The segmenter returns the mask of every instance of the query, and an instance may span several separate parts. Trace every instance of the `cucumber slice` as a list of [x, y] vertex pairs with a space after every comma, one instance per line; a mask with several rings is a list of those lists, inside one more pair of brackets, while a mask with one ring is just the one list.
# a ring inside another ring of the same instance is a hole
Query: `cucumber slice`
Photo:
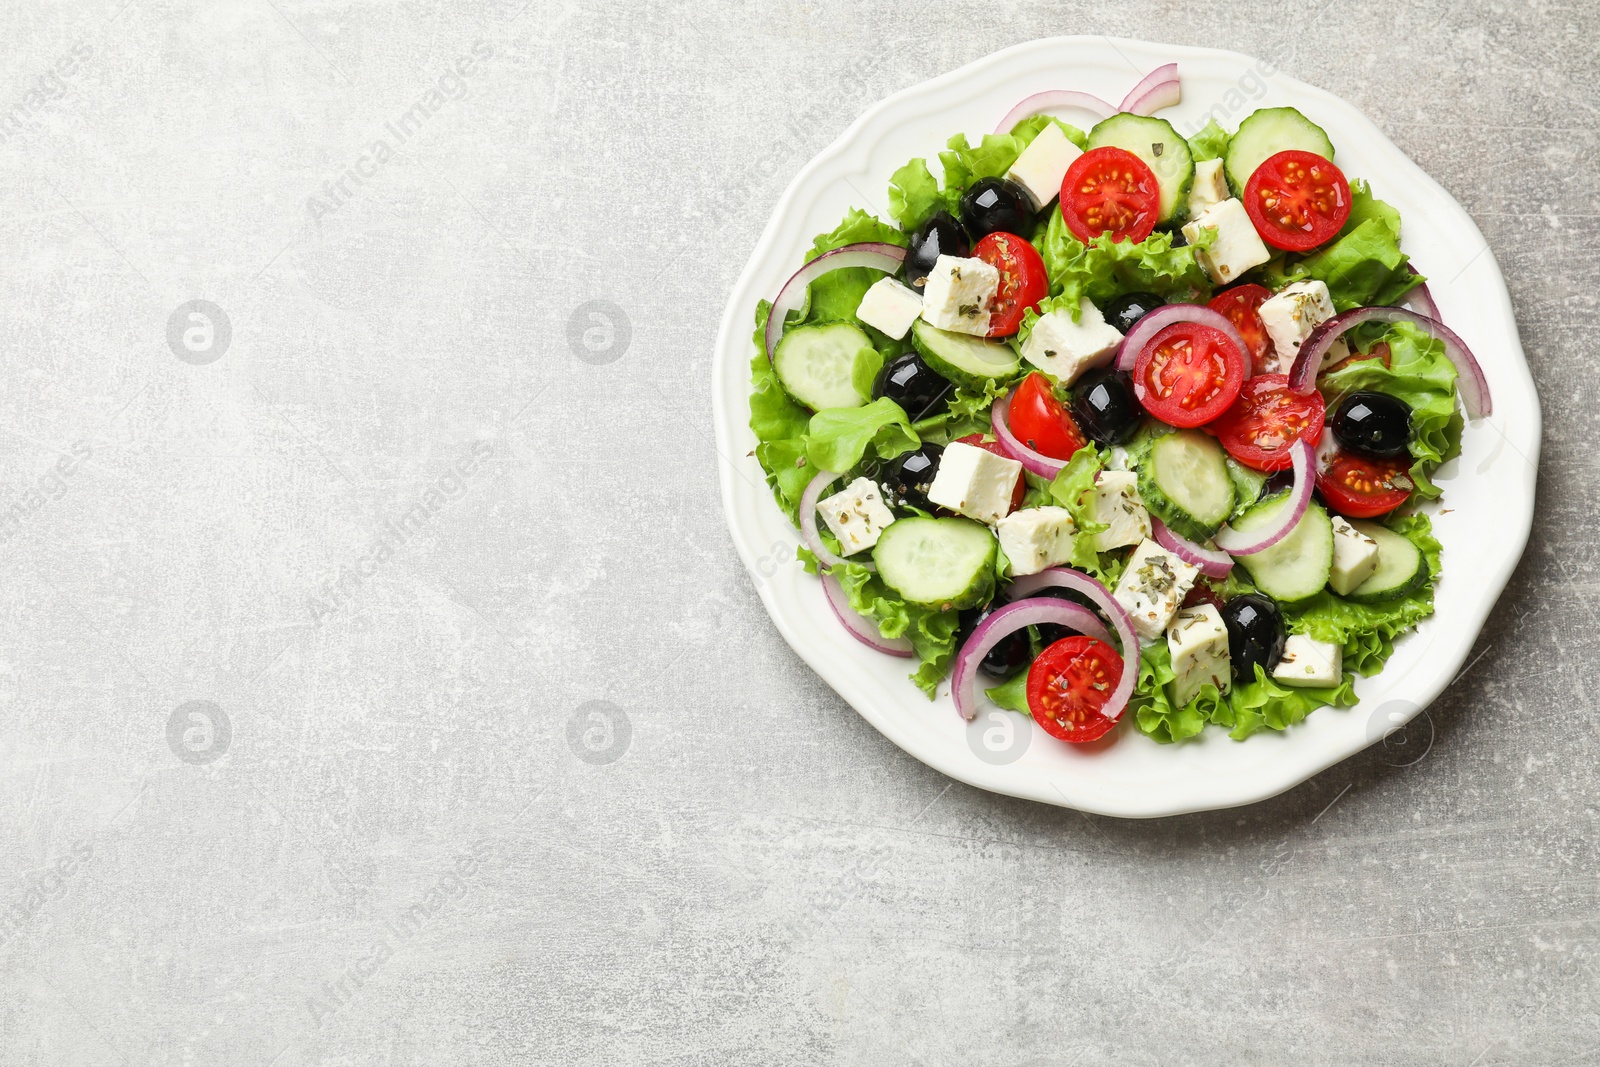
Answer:
[[1165, 119], [1120, 113], [1102, 121], [1091, 130], [1087, 140], [1088, 149], [1108, 146], [1124, 149], [1142, 160], [1156, 176], [1160, 191], [1160, 224], [1179, 223], [1187, 212], [1187, 197], [1194, 180], [1194, 164], [1188, 144]]
[[[1292, 603], [1315, 595], [1323, 590], [1331, 574], [1333, 551], [1333, 534], [1331, 520], [1323, 507], [1312, 500], [1300, 521], [1291, 532], [1275, 545], [1261, 552], [1236, 558], [1260, 590], [1282, 603]], [[1258, 503], [1232, 524], [1234, 529], [1243, 532], [1268, 526], [1288, 503], [1290, 492], [1284, 491]]]
[[973, 336], [941, 330], [918, 318], [914, 323], [911, 334], [913, 345], [932, 369], [958, 386], [981, 391], [989, 380], [1008, 378], [1016, 374], [1020, 366], [1019, 356], [1009, 345]]
[[1396, 532], [1376, 523], [1352, 521], [1351, 525], [1361, 533], [1374, 540], [1378, 546], [1378, 566], [1372, 575], [1348, 595], [1347, 599], [1362, 604], [1377, 604], [1400, 599], [1424, 585], [1429, 577], [1428, 566], [1422, 553], [1411, 540]]
[[914, 517], [899, 519], [884, 529], [872, 553], [880, 578], [908, 601], [945, 610], [972, 607], [991, 598], [995, 582], [996, 537], [986, 526], [965, 518], [935, 518]]
[[1226, 462], [1226, 453], [1216, 440], [1198, 431], [1180, 430], [1154, 439], [1139, 472], [1139, 491], [1146, 508], [1182, 537], [1202, 541], [1210, 538], [1234, 511], [1235, 491]]
[[859, 356], [877, 354], [868, 335], [853, 323], [829, 322], [790, 329], [783, 334], [774, 352], [773, 367], [780, 384], [797, 401], [815, 411], [831, 408], [850, 408], [863, 406], [867, 401], [854, 386], [853, 370]]
[[1230, 187], [1236, 197], [1240, 196], [1251, 175], [1269, 157], [1283, 151], [1298, 150], [1310, 152], [1333, 160], [1334, 149], [1324, 130], [1293, 107], [1258, 109], [1243, 120], [1230, 140], [1225, 160], [1225, 170]]

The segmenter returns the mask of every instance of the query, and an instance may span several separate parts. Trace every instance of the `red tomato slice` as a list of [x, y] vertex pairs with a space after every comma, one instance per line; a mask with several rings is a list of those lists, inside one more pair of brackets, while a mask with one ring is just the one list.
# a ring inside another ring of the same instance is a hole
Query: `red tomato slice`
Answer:
[[1307, 251], [1331, 239], [1348, 219], [1352, 207], [1350, 187], [1343, 173], [1330, 161], [1310, 152], [1292, 150], [1278, 153], [1265, 160], [1248, 179], [1243, 200], [1247, 213], [1263, 241], [1274, 247], [1291, 251]]
[[1003, 232], [994, 232], [981, 239], [973, 249], [972, 256], [992, 265], [1000, 272], [1000, 280], [991, 315], [989, 337], [1009, 336], [1018, 332], [1026, 311], [1039, 305], [1049, 294], [1048, 277], [1042, 259], [1031, 243], [1016, 235]]
[[[1014, 459], [998, 441], [985, 441], [983, 434], [975, 433], [957, 439], [957, 443], [967, 444], [980, 448], [1007, 459]], [[1010, 507], [1013, 511], [1021, 506], [1026, 490], [1025, 475], [1019, 471]]]
[[1066, 460], [1086, 444], [1086, 440], [1064, 405], [1054, 394], [1046, 377], [1036, 371], [1029, 374], [1012, 394], [1009, 407], [1009, 424], [1013, 434], [1034, 451], [1055, 459]]
[[1405, 502], [1414, 487], [1408, 472], [1411, 462], [1408, 456], [1391, 459], [1374, 459], [1338, 451], [1317, 477], [1317, 489], [1331, 509], [1350, 518], [1371, 518], [1391, 512]]
[[1069, 168], [1063, 180], [1060, 197], [1060, 210], [1065, 224], [1075, 236], [1086, 243], [1102, 233], [1110, 233], [1113, 241], [1143, 241], [1153, 230], [1159, 214], [1159, 186], [1149, 167], [1137, 157], [1122, 149], [1108, 146], [1094, 149], [1080, 155]]
[[1297, 440], [1305, 439], [1315, 445], [1321, 435], [1325, 419], [1325, 403], [1319, 391], [1302, 395], [1291, 392], [1286, 374], [1265, 374], [1250, 378], [1243, 385], [1235, 403], [1208, 428], [1230, 454], [1241, 463], [1258, 471], [1286, 470], [1292, 463], [1290, 448]]
[[1103, 736], [1115, 726], [1115, 721], [1105, 716], [1102, 711], [1116, 687], [1123, 669], [1122, 659], [1110, 646], [1099, 640], [1084, 636], [1071, 636], [1051, 644], [1035, 660], [1029, 671], [1027, 683], [1027, 701], [1032, 716], [1049, 734], [1064, 741], [1078, 743], [1093, 741]]
[[1267, 288], [1258, 284], [1242, 284], [1220, 292], [1209, 302], [1208, 307], [1224, 316], [1235, 326], [1250, 349], [1253, 374], [1267, 374], [1280, 370], [1272, 342], [1258, 309], [1272, 295]]
[[1137, 356], [1133, 378], [1135, 395], [1150, 414], [1170, 425], [1187, 428], [1201, 426], [1225, 412], [1238, 396], [1245, 377], [1245, 356], [1230, 339], [1218, 328], [1182, 321], [1160, 330]]

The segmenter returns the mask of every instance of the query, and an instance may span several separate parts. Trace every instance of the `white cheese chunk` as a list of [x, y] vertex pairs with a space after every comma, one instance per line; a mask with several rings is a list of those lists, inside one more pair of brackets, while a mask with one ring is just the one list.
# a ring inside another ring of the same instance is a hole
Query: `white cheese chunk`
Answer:
[[[1316, 326], [1334, 316], [1335, 311], [1327, 285], [1318, 279], [1289, 285], [1262, 303], [1258, 311], [1272, 341], [1280, 373], [1289, 373], [1302, 344]], [[1345, 340], [1341, 339], [1333, 344], [1325, 355], [1320, 370], [1350, 355]]]
[[1092, 513], [1096, 521], [1107, 525], [1107, 529], [1094, 535], [1095, 550], [1102, 552], [1121, 547], [1137, 544], [1151, 536], [1152, 528], [1150, 517], [1139, 496], [1136, 473], [1124, 470], [1103, 470], [1097, 475]]
[[1202, 231], [1209, 228], [1217, 230], [1215, 240], [1208, 249], [1198, 250], [1195, 257], [1217, 285], [1226, 284], [1236, 279], [1245, 272], [1268, 261], [1271, 256], [1252, 224], [1242, 203], [1237, 198], [1229, 198], [1209, 207], [1181, 228], [1190, 245], [1199, 245], [1202, 240]]
[[1167, 641], [1175, 677], [1172, 683], [1171, 697], [1175, 705], [1180, 707], [1188, 704], [1206, 684], [1214, 685], [1223, 693], [1228, 691], [1231, 679], [1231, 664], [1228, 633], [1218, 610], [1214, 605], [1206, 604], [1178, 611], [1167, 630]]
[[1272, 671], [1272, 678], [1285, 685], [1312, 687], [1333, 687], [1340, 683], [1342, 676], [1342, 646], [1334, 643], [1318, 641], [1303, 633], [1288, 636], [1282, 658]]
[[1058, 196], [1067, 171], [1075, 160], [1084, 153], [1071, 142], [1058, 125], [1053, 122], [1044, 127], [1013, 164], [1008, 174], [1009, 178], [1023, 187], [1031, 196], [1037, 208], [1042, 209]]
[[923, 301], [920, 295], [894, 278], [884, 277], [869, 288], [857, 309], [856, 316], [860, 321], [895, 339], [903, 339], [922, 311]]
[[973, 445], [953, 441], [943, 451], [934, 480], [926, 493], [930, 501], [973, 519], [993, 525], [1009, 513], [1014, 489], [1023, 467], [1017, 461], [999, 456]]
[[1329, 585], [1335, 593], [1345, 596], [1372, 576], [1378, 565], [1379, 549], [1376, 541], [1357, 530], [1343, 517], [1334, 514], [1332, 521], [1334, 540], [1333, 559]]
[[1071, 515], [1066, 509], [1054, 506], [1023, 509], [1000, 519], [996, 527], [999, 542], [1009, 561], [1011, 574], [1016, 577], [1038, 573], [1048, 568], [1070, 562], [1076, 527]]
[[1188, 210], [1191, 217], [1200, 215], [1208, 208], [1229, 198], [1222, 159], [1198, 161], [1194, 165], [1194, 177], [1187, 201]]
[[939, 329], [987, 337], [994, 298], [998, 290], [999, 274], [997, 268], [981, 260], [940, 255], [926, 281], [921, 315], [928, 322]]
[[1022, 355], [1026, 360], [1063, 386], [1072, 384], [1087, 368], [1107, 363], [1122, 341], [1122, 334], [1113, 326], [1106, 323], [1100, 310], [1088, 298], [1080, 300], [1078, 321], [1074, 322], [1067, 311], [1051, 311], [1036, 321], [1022, 347]]
[[842, 491], [820, 501], [817, 506], [818, 512], [839, 541], [844, 555], [851, 555], [874, 547], [884, 529], [895, 520], [895, 516], [882, 500], [879, 486], [865, 477], [858, 477]]
[[1146, 539], [1135, 550], [1112, 595], [1130, 614], [1134, 628], [1141, 638], [1154, 639], [1161, 635], [1198, 576], [1198, 569], [1172, 555], [1152, 540]]

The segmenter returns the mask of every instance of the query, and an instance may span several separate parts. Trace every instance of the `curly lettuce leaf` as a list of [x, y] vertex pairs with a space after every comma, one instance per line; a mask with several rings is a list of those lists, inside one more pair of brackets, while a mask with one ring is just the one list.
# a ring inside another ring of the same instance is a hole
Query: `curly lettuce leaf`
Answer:
[[1337, 311], [1366, 306], [1395, 304], [1424, 279], [1406, 269], [1409, 258], [1399, 248], [1400, 222], [1398, 210], [1373, 196], [1367, 183], [1359, 180], [1352, 183], [1352, 212], [1337, 238], [1324, 248], [1306, 257], [1286, 256], [1262, 268], [1262, 283], [1275, 290], [1293, 282], [1315, 279], [1325, 282]]
[[1077, 239], [1066, 226], [1059, 211], [1050, 212], [1048, 225], [1033, 241], [1045, 264], [1052, 296], [1065, 297], [1064, 305], [1077, 320], [1079, 298], [1086, 296], [1098, 306], [1119, 294], [1136, 290], [1153, 292], [1169, 300], [1193, 300], [1210, 293], [1211, 283], [1195, 256], [1196, 246], [1173, 247], [1170, 233], [1155, 232], [1141, 242], [1114, 242], [1104, 233], [1087, 245]]
[[947, 200], [923, 158], [915, 158], [894, 172], [890, 179], [888, 194], [889, 213], [906, 233], [912, 233], [937, 211], [948, 208]]
[[1231, 138], [1230, 134], [1219, 125], [1213, 116], [1200, 131], [1187, 139], [1192, 158], [1196, 162], [1221, 158], [1225, 156]]
[[807, 465], [805, 437], [812, 417], [807, 409], [790, 398], [780, 385], [765, 352], [764, 333], [770, 310], [770, 303], [764, 300], [758, 304], [753, 340], [757, 350], [751, 362], [752, 387], [749, 424], [757, 439], [755, 454], [764, 471], [778, 503], [792, 521], [797, 522], [798, 501], [815, 472]]
[[1140, 676], [1132, 705], [1138, 729], [1160, 743], [1175, 743], [1196, 735], [1208, 724], [1223, 727], [1234, 741], [1242, 740], [1264, 729], [1281, 731], [1304, 720], [1313, 710], [1326, 705], [1350, 706], [1357, 702], [1351, 677], [1345, 677], [1337, 687], [1305, 688], [1283, 686], [1269, 677], [1260, 665], [1256, 665], [1254, 681], [1241, 685], [1235, 684], [1225, 694], [1209, 683], [1185, 706], [1173, 705], [1168, 687], [1175, 677], [1165, 639], [1149, 642], [1142, 648]]
[[903, 637], [910, 640], [920, 664], [910, 677], [932, 700], [938, 685], [950, 671], [955, 651], [958, 617], [956, 610], [941, 611], [908, 603], [891, 590], [877, 575], [858, 564], [848, 563], [829, 571], [839, 581], [854, 611], [874, 621], [885, 638], [894, 639]]
[[1069, 511], [1076, 527], [1069, 566], [1089, 574], [1108, 587], [1115, 584], [1125, 566], [1125, 552], [1097, 552], [1094, 542], [1095, 536], [1109, 527], [1095, 518], [1095, 485], [1097, 476], [1104, 467], [1104, 457], [1093, 444], [1088, 444], [1076, 451], [1048, 487], [1048, 501]]
[[[801, 321], [811, 323], [840, 320], [852, 321], [866, 291], [883, 276], [882, 272], [863, 267], [834, 270], [811, 283], [807, 309]], [[905, 247], [908, 242], [906, 236], [893, 226], [859, 209], [852, 208], [834, 230], [818, 236], [806, 258], [807, 262], [826, 252], [854, 243], [879, 242]]]
[[952, 388], [947, 404], [943, 410], [915, 423], [913, 427], [923, 440], [942, 444], [973, 433], [990, 434], [992, 430], [991, 408], [995, 400], [1010, 390], [1010, 380], [986, 380], [982, 389], [974, 390], [958, 387]]
[[999, 707], [1031, 716], [1026, 693], [1029, 670], [1025, 667], [1001, 685], [985, 690], [987, 697]]
[[892, 458], [917, 446], [921, 442], [903, 409], [891, 399], [884, 397], [861, 407], [824, 409], [811, 417], [806, 438], [806, 454], [811, 471], [847, 472], [859, 464], [870, 446], [880, 460]]

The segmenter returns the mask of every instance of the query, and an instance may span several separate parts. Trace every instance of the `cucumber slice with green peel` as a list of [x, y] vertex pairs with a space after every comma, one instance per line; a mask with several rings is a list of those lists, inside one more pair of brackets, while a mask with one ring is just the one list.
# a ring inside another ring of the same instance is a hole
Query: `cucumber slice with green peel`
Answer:
[[1160, 191], [1159, 224], [1179, 223], [1187, 212], [1187, 197], [1194, 180], [1194, 164], [1188, 144], [1165, 119], [1120, 113], [1099, 122], [1088, 135], [1087, 148], [1116, 147], [1128, 151], [1146, 164], [1156, 177]]
[[[1258, 553], [1236, 557], [1236, 562], [1243, 566], [1259, 589], [1282, 603], [1290, 604], [1314, 596], [1325, 588], [1331, 574], [1334, 544], [1331, 520], [1323, 507], [1313, 500], [1296, 526], [1278, 543]], [[1266, 527], [1277, 519], [1280, 511], [1289, 504], [1290, 492], [1283, 491], [1260, 502], [1231, 524], [1234, 530], [1245, 532]]]
[[965, 518], [934, 518], [915, 517], [899, 519], [884, 529], [872, 553], [881, 580], [908, 601], [945, 610], [968, 608], [987, 601], [994, 591], [994, 569], [997, 541], [988, 527]]
[[1396, 532], [1376, 523], [1352, 521], [1351, 525], [1359, 532], [1375, 541], [1378, 546], [1378, 565], [1373, 574], [1345, 598], [1361, 604], [1379, 604], [1399, 599], [1419, 589], [1428, 581], [1429, 571], [1425, 556], [1411, 540]]
[[1139, 470], [1139, 491], [1146, 508], [1180, 536], [1199, 542], [1211, 538], [1234, 510], [1235, 490], [1226, 461], [1226, 453], [1214, 438], [1197, 431], [1181, 430], [1154, 439]]
[[1231, 190], [1236, 197], [1241, 195], [1249, 179], [1262, 162], [1280, 152], [1292, 150], [1306, 151], [1333, 160], [1334, 148], [1325, 131], [1293, 107], [1258, 109], [1243, 120], [1230, 140], [1225, 159], [1225, 171]]
[[877, 354], [868, 335], [853, 323], [829, 322], [798, 327], [786, 331], [777, 345], [773, 360], [774, 371], [785, 391], [798, 402], [816, 411], [828, 408], [852, 408], [864, 405], [869, 398], [861, 395], [854, 383], [854, 369], [859, 357], [875, 358]]
[[988, 381], [1006, 379], [1015, 375], [1020, 367], [1020, 358], [1009, 345], [974, 336], [939, 329], [919, 318], [913, 325], [911, 335], [913, 345], [932, 369], [956, 385], [969, 389], [982, 390]]

